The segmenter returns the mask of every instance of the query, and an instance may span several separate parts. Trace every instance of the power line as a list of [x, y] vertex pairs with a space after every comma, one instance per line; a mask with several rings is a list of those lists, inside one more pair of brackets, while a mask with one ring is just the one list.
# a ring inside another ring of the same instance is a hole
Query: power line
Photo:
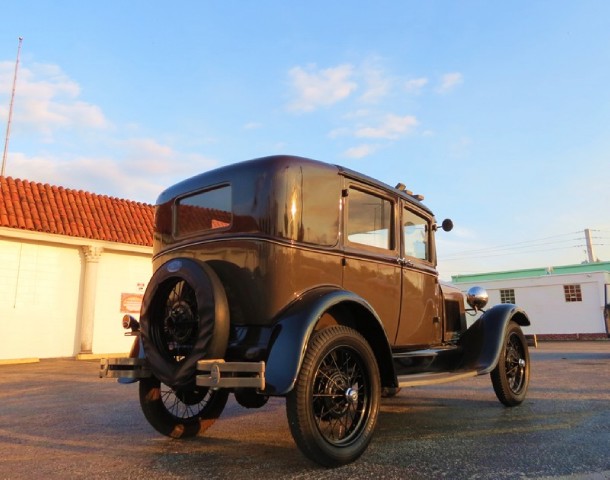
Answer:
[[[475, 258], [483, 258], [507, 256], [521, 255], [560, 250], [579, 249], [583, 248], [587, 252], [589, 247], [585, 242], [583, 245], [583, 233], [580, 231], [572, 232], [545, 237], [532, 240], [527, 240], [510, 244], [470, 250], [452, 253], [445, 256], [440, 253], [439, 260], [446, 261], [456, 261]], [[601, 247], [609, 245], [606, 238], [596, 236], [592, 238], [598, 241], [591, 242], [591, 247]]]
[[[498, 246], [488, 247], [457, 252], [447, 255], [447, 257], [452, 257], [473, 256], [488, 253], [511, 250], [521, 250], [531, 248], [577, 241], [582, 241], [581, 232], [570, 232], [570, 233], [555, 235], [547, 237], [507, 244]], [[572, 236], [572, 238], [560, 239], [557, 238], [566, 236]], [[554, 241], [548, 241], [553, 239], [558, 239]], [[578, 237], [574, 237], [574, 235], [578, 235]]]
[[548, 248], [543, 245], [533, 245], [527, 248], [532, 248], [535, 250], [524, 250], [512, 252], [505, 252], [493, 253], [493, 251], [479, 254], [471, 254], [458, 256], [450, 255], [447, 256], [439, 255], [439, 261], [455, 261], [474, 258], [484, 258], [508, 256], [520, 255], [561, 250], [566, 250], [585, 247], [585, 245], [572, 245], [561, 247]]

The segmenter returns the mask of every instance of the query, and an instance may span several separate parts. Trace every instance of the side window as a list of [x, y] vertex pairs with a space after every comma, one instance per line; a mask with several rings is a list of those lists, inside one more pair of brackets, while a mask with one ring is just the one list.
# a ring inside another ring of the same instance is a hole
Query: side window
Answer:
[[231, 186], [226, 186], [202, 192], [181, 199], [177, 202], [176, 209], [176, 236], [183, 236], [208, 230], [222, 229], [230, 226], [232, 219], [231, 190]]
[[402, 224], [403, 233], [404, 255], [424, 260], [429, 260], [429, 239], [428, 222], [423, 218], [407, 209], [404, 208]]
[[388, 200], [381, 197], [352, 188], [350, 188], [348, 198], [347, 232], [347, 239], [351, 242], [384, 249], [393, 249], [392, 220], [393, 222], [392, 203]]

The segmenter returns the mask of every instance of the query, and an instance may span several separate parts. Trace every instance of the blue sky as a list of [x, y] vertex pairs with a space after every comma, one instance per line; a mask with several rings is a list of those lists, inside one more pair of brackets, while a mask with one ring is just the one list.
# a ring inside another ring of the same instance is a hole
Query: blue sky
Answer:
[[373, 2], [199, 1], [17, 1], [3, 4], [3, 27], [0, 31], [0, 124], [5, 131], [19, 35], [23, 38], [6, 172], [9, 176], [153, 203], [161, 190], [179, 180], [214, 167], [271, 154], [293, 154], [341, 164], [394, 185], [400, 181], [424, 197], [439, 219], [452, 217], [455, 231], [438, 235], [440, 275], [579, 263], [586, 259], [583, 229], [591, 228], [596, 255], [610, 261], [610, 1], [377, 1]]

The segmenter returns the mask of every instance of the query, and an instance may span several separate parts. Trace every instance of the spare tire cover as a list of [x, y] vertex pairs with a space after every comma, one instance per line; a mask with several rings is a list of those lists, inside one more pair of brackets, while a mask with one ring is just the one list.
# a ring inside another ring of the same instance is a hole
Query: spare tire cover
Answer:
[[166, 262], [154, 273], [145, 292], [140, 314], [141, 336], [145, 353], [153, 374], [162, 382], [169, 386], [176, 388], [194, 385], [197, 361], [206, 358], [223, 358], [227, 347], [229, 331], [229, 319], [228, 306], [222, 283], [209, 265], [188, 258], [178, 258]]

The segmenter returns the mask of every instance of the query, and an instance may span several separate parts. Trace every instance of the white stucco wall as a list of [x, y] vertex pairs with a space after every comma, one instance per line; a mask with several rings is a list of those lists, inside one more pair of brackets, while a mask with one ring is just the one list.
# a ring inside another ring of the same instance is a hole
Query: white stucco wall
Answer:
[[[121, 319], [125, 313], [121, 311], [121, 294], [142, 294], [152, 274], [152, 265], [150, 256], [142, 255], [137, 255], [121, 252], [104, 251], [100, 258], [96, 295], [93, 344], [93, 353], [115, 353], [128, 352], [133, 341], [133, 337], [125, 337], [121, 324]], [[135, 318], [139, 320], [139, 313], [131, 313]]]
[[[95, 271], [92, 337], [92, 354], [128, 353], [134, 337], [125, 337], [121, 324], [121, 294], [142, 294], [152, 272], [151, 260], [152, 248], [105, 242], [92, 242], [84, 239], [9, 229], [0, 229], [0, 361], [33, 358], [71, 357], [80, 354], [84, 339], [83, 306], [88, 295], [84, 272], [91, 266], [86, 254], [91, 243], [99, 254], [91, 271]], [[132, 313], [137, 319], [139, 313]]]
[[73, 355], [78, 344], [77, 317], [78, 313], [81, 270], [81, 256], [78, 248], [0, 239], [0, 359], [39, 357], [37, 358], [68, 356]]

